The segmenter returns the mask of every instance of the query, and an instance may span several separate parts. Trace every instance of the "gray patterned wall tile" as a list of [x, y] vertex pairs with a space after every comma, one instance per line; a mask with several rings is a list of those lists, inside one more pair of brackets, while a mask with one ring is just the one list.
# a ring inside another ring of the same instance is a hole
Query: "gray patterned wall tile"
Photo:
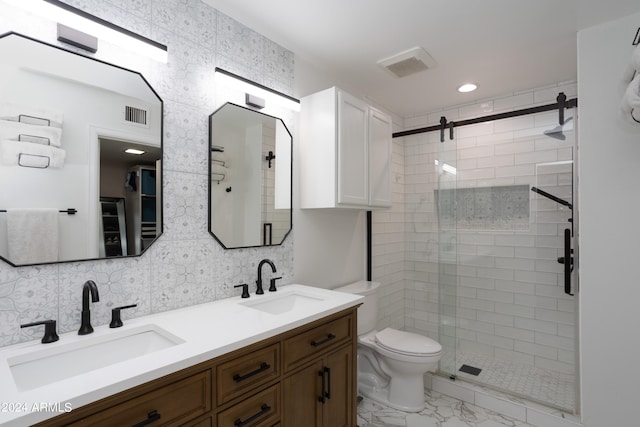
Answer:
[[44, 266], [24, 267], [13, 269], [0, 269], [0, 344], [7, 345], [31, 339], [42, 339], [43, 327], [20, 328], [21, 324], [50, 319], [56, 320], [58, 316], [57, 310], [58, 292], [58, 265], [45, 265]]
[[[101, 301], [91, 305], [93, 326], [109, 323], [111, 307], [134, 303], [140, 305], [122, 316], [133, 317], [237, 295], [233, 285], [244, 282], [255, 284], [258, 261], [266, 257], [275, 261], [282, 284], [290, 283], [293, 275], [293, 234], [281, 246], [241, 250], [223, 250], [207, 231], [207, 183], [208, 115], [214, 111], [216, 103], [225, 101], [215, 99], [214, 68], [219, 66], [285, 93], [291, 93], [294, 86], [293, 54], [255, 32], [198, 0], [69, 0], [72, 5], [167, 45], [169, 54], [167, 65], [147, 60], [103, 42], [95, 57], [125, 68], [140, 71], [164, 101], [164, 233], [144, 255], [134, 258], [68, 263], [51, 266], [14, 268], [0, 261], [0, 347], [40, 337], [40, 330], [19, 330], [19, 323], [46, 318], [58, 318], [60, 332], [74, 331], [79, 327], [82, 283], [90, 279], [97, 282]], [[56, 23], [17, 10], [0, 3], [0, 32], [17, 31], [56, 45]], [[291, 131], [296, 118], [292, 115], [284, 119]]]
[[169, 171], [165, 171], [163, 179], [163, 207], [164, 211], [163, 224], [163, 240], [181, 240], [203, 238], [207, 237], [207, 222], [208, 205], [206, 196], [208, 191], [207, 186], [208, 175]]
[[164, 136], [163, 167], [167, 170], [180, 171], [201, 174], [208, 174], [208, 149], [209, 145], [208, 136], [208, 116], [212, 111], [199, 109], [184, 104], [168, 101], [164, 104]]

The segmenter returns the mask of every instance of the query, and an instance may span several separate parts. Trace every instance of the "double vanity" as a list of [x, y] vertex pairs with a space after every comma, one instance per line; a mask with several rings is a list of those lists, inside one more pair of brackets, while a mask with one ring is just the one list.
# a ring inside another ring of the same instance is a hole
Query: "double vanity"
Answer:
[[5, 405], [0, 412], [0, 426], [44, 426], [140, 426], [149, 425], [237, 427], [242, 426], [355, 426], [357, 308], [363, 297], [295, 284], [282, 287], [279, 291], [244, 298], [236, 297], [124, 321], [124, 326], [112, 330], [106, 325], [96, 327], [91, 335], [63, 334], [57, 342], [46, 344], [34, 341], [6, 347], [0, 351], [0, 401]]

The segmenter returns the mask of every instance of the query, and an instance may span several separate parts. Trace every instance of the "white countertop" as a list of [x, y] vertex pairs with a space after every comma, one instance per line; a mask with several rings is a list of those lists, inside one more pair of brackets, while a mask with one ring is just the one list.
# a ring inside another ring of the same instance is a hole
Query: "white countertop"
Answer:
[[[60, 341], [44, 345], [38, 340], [0, 348], [0, 426], [26, 426], [54, 417], [70, 409], [75, 409], [92, 402], [216, 357], [360, 304], [364, 297], [301, 285], [288, 285], [280, 288], [278, 293], [252, 294], [248, 300], [235, 297], [162, 313], [126, 320], [126, 312], [123, 328], [111, 329], [106, 325], [96, 327], [93, 334], [80, 336], [73, 332], [60, 335]], [[152, 324], [185, 342], [168, 348], [25, 391], [18, 390], [8, 363], [9, 359], [46, 349], [54, 349], [59, 346], [81, 345], [83, 340], [94, 339]], [[310, 307], [296, 308], [281, 314], [271, 314], [245, 306], [245, 302], [257, 302], [298, 290], [310, 294], [316, 295], [321, 299]]]

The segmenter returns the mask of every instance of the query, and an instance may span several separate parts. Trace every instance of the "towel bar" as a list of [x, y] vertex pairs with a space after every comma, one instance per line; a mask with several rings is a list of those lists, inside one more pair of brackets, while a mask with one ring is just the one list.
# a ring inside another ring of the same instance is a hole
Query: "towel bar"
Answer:
[[[66, 213], [69, 215], [73, 215], [77, 213], [78, 211], [74, 208], [67, 208], [69, 209], [59, 210], [60, 213]], [[2, 209], [0, 209], [0, 213], [6, 213], [7, 211], [8, 210]]]

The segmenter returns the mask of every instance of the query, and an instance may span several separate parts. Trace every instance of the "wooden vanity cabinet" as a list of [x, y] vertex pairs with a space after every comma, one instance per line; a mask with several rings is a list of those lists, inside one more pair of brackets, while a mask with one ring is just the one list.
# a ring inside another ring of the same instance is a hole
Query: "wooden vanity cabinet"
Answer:
[[235, 427], [356, 427], [356, 307], [354, 307], [202, 363], [130, 389], [37, 424], [41, 427], [79, 426], [116, 426]]

